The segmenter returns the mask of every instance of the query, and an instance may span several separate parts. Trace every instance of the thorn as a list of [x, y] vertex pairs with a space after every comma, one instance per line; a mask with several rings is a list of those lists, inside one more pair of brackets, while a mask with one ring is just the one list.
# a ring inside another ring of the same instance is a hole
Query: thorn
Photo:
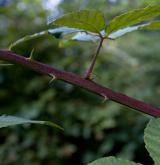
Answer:
[[96, 76], [95, 74], [91, 74], [91, 76], [90, 74], [88, 78], [91, 80], [95, 80]]
[[9, 48], [9, 51], [11, 51], [13, 46], [12, 42], [9, 46], [8, 50]]
[[48, 74], [51, 76], [51, 80], [49, 82], [50, 85], [55, 79], [56, 81], [56, 76], [52, 74]]
[[103, 103], [104, 103], [110, 99], [106, 96], [106, 95], [102, 93], [103, 94], [101, 94], [104, 98], [102, 102]]
[[31, 51], [30, 55], [28, 59], [30, 60], [34, 60], [34, 55], [33, 54], [35, 50], [34, 47]]
[[85, 79], [87, 79], [93, 81], [97, 79], [97, 78], [101, 79], [100, 76], [97, 75], [93, 73], [91, 73], [88, 78], [85, 74], [83, 77]]
[[97, 78], [100, 79], [101, 79], [99, 75], [92, 73], [90, 76], [91, 81], [92, 80], [96, 80]]

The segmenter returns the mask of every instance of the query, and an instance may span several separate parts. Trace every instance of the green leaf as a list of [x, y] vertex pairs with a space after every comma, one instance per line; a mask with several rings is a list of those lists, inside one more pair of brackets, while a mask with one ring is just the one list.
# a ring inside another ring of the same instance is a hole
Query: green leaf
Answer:
[[152, 5], [154, 6], [149, 6], [145, 8], [137, 9], [130, 11], [114, 18], [110, 23], [107, 29], [107, 33], [108, 35], [120, 29], [134, 25], [150, 19], [151, 19], [160, 15], [160, 5]]
[[15, 47], [24, 42], [40, 37], [48, 34], [52, 34], [54, 37], [58, 38], [63, 37], [63, 36], [71, 33], [75, 33], [83, 30], [74, 29], [74, 28], [61, 27], [59, 28], [51, 29], [47, 30], [32, 34], [33, 35], [27, 35], [22, 38], [19, 39], [10, 45], [9, 48], [11, 50]]
[[142, 29], [147, 30], [156, 30], [160, 29], [160, 21], [154, 21], [156, 22], [152, 22], [149, 24], [140, 28], [140, 29], [144, 30]]
[[19, 117], [13, 116], [4, 115], [0, 116], [0, 128], [11, 126], [20, 124], [24, 124], [28, 123], [33, 124], [39, 124], [46, 125], [57, 128], [62, 130], [64, 129], [60, 126], [52, 122], [48, 121], [43, 121], [31, 120]]
[[48, 24], [53, 24], [59, 26], [64, 26], [72, 28], [82, 29], [86, 31], [95, 32], [93, 33], [98, 33], [105, 28], [105, 22], [103, 14], [101, 12], [94, 10], [80, 10], [82, 11], [74, 12], [70, 13], [62, 16], [51, 22]]
[[110, 157], [102, 158], [94, 161], [88, 164], [89, 165], [142, 165], [140, 163], [130, 162], [132, 161], [124, 160], [119, 158], [113, 157], [112, 156]]
[[154, 161], [155, 163], [155, 164], [159, 165], [160, 163], [160, 118], [156, 118], [158, 119], [152, 119], [148, 124], [145, 130], [144, 135], [144, 139], [146, 146], [146, 148], [150, 154], [150, 155]]

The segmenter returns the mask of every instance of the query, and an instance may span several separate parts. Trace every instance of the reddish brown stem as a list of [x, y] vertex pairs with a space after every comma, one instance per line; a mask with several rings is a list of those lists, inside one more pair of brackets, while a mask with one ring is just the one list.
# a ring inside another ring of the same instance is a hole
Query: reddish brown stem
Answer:
[[98, 55], [102, 46], [102, 45], [104, 38], [101, 38], [99, 45], [96, 52], [93, 57], [93, 58], [89, 67], [84, 75], [84, 78], [87, 79], [88, 77], [88, 80], [93, 70], [93, 68], [94, 66]]
[[41, 63], [36, 61], [30, 60], [22, 56], [16, 54], [9, 51], [4, 50], [0, 50], [0, 59], [2, 60], [6, 60], [10, 62], [19, 64], [24, 66], [35, 71], [48, 75], [54, 75], [56, 78], [78, 86], [104, 97], [108, 98], [108, 99], [129, 107], [139, 111], [150, 115], [156, 117], [160, 117], [160, 108], [157, 108], [149, 104], [145, 103], [142, 101], [137, 100], [133, 98], [120, 93], [116, 92], [111, 89], [104, 87], [92, 81], [85, 79], [84, 78], [72, 73], [64, 71], [59, 70], [55, 68], [49, 66], [49, 65]]

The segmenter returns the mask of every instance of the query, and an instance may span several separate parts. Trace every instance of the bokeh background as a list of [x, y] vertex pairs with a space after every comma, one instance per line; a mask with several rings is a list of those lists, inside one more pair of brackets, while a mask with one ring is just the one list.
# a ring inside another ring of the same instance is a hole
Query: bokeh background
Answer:
[[[70, 164], [82, 165], [101, 157], [113, 155], [149, 165], [153, 163], [144, 147], [143, 136], [143, 131], [150, 117], [113, 102], [107, 101], [103, 104], [103, 99], [96, 95], [74, 86], [57, 80], [49, 85], [50, 78], [17, 65], [12, 66], [0, 66], [0, 114], [6, 114], [19, 116], [31, 119], [54, 121], [65, 128], [64, 132], [59, 131], [46, 126], [32, 125], [26, 125], [0, 129], [0, 165], [38, 165], [42, 164], [51, 165], [72, 165]], [[95, 81], [113, 89], [149, 103], [159, 106], [160, 92], [160, 45], [160, 31], [141, 31], [128, 34], [115, 41], [105, 41], [94, 70], [96, 76]], [[66, 13], [83, 9], [96, 9], [103, 12], [107, 23], [115, 16], [131, 9], [139, 7], [143, 7], [149, 4], [159, 3], [160, 0], [77, 0], [36, 0], [32, 1], [24, 0], [0, 0], [0, 48], [6, 49], [14, 41], [26, 35], [41, 31], [48, 28], [46, 24], [48, 16], [53, 18]], [[57, 39], [52, 36], [46, 36], [26, 42], [15, 48], [14, 51], [24, 56], [28, 56], [34, 47], [37, 60], [55, 67], [79, 74], [83, 74], [89, 63], [92, 55], [95, 50], [96, 43], [89, 43], [75, 42], [71, 45], [67, 46], [59, 46], [60, 39]]]

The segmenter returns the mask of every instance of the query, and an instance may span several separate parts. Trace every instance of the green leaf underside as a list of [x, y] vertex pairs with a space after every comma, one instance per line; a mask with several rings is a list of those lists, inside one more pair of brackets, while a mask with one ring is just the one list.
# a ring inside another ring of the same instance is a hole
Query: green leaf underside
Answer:
[[111, 33], [108, 37], [108, 38], [113, 39], [115, 39], [124, 35], [130, 32], [131, 32], [135, 31], [139, 29], [139, 27], [142, 27], [140, 26], [134, 26], [130, 27], [127, 27], [123, 29], [121, 29], [115, 32]]
[[107, 29], [107, 33], [108, 35], [120, 29], [124, 29], [123, 28], [137, 24], [147, 20], [151, 19], [160, 15], [160, 5], [152, 5], [154, 6], [149, 6], [145, 8], [140, 9], [136, 9], [123, 14], [114, 18], [110, 23]]
[[115, 39], [124, 35], [130, 32], [132, 32], [138, 30], [156, 30], [160, 29], [160, 21], [156, 21], [154, 22], [148, 23], [135, 26], [127, 27], [116, 31], [110, 34], [108, 37], [112, 39]]
[[156, 30], [160, 29], [160, 21], [156, 21], [154, 22], [153, 22], [147, 25], [140, 28], [140, 29], [145, 30]]
[[39, 37], [46, 35], [51, 34], [57, 38], [63, 37], [63, 36], [71, 33], [75, 33], [83, 30], [80, 30], [72, 28], [61, 27], [59, 28], [51, 29], [47, 30], [32, 34], [33, 35], [27, 35], [22, 38], [19, 39], [10, 45], [9, 49], [11, 50], [15, 47], [27, 41], [38, 38]]
[[31, 124], [38, 124], [47, 125], [52, 127], [57, 128], [61, 130], [62, 130], [64, 129], [60, 126], [52, 122], [48, 121], [43, 121], [31, 120], [15, 116], [3, 115], [1, 116], [0, 117], [0, 128], [11, 126], [15, 125], [24, 124], [28, 124], [26, 123]]
[[33, 35], [27, 35], [24, 37], [19, 39], [13, 43], [9, 46], [9, 50], [11, 50], [18, 45], [24, 42], [37, 38], [45, 35], [48, 34], [48, 30], [47, 30], [45, 31], [44, 31], [32, 34]]
[[[31, 35], [27, 35], [22, 38], [19, 39], [10, 45], [9, 48], [11, 50], [15, 47], [27, 41], [40, 37], [45, 35], [50, 34], [57, 38], [63, 38], [68, 35], [70, 34], [74, 34], [73, 35], [68, 37], [69, 40], [74, 40], [87, 41], [91, 41], [95, 42], [100, 38], [94, 34], [96, 33], [92, 33], [84, 32], [84, 30], [82, 30], [74, 28], [63, 27], [59, 27], [59, 28], [44, 30], [46, 31], [39, 32]], [[77, 35], [78, 33], [78, 37]]]
[[82, 32], [78, 32], [78, 33], [74, 35], [71, 39], [73, 40], [82, 41], [87, 41], [90, 42], [88, 41], [94, 42], [98, 42], [96, 41], [100, 40], [100, 37], [95, 35], [89, 34], [91, 33]]
[[50, 29], [49, 28], [48, 33], [51, 34], [57, 38], [60, 38], [68, 34], [74, 33], [72, 34], [79, 32], [83, 31], [82, 30], [73, 28], [63, 27], [58, 27], [60, 28]]
[[50, 29], [48, 30], [49, 34], [50, 34], [57, 38], [62, 38], [66, 41], [69, 40], [67, 41], [72, 40], [82, 41], [86, 41], [90, 42], [88, 41], [95, 42], [97, 41], [101, 38], [97, 35], [95, 34], [97, 33], [86, 32], [86, 31], [74, 28], [62, 27], [58, 27], [60, 28]]
[[71, 13], [64, 15], [63, 16], [58, 18], [50, 23], [58, 26], [64, 26], [72, 28], [82, 29], [86, 31], [95, 32], [93, 33], [98, 33], [105, 28], [105, 22], [103, 14], [101, 12], [94, 10], [82, 10], [80, 11]]
[[145, 130], [144, 135], [144, 140], [146, 145], [146, 149], [147, 149], [150, 155], [154, 161], [156, 165], [159, 165], [160, 163], [160, 118], [156, 118], [158, 119], [152, 119], [148, 124]]
[[89, 165], [141, 165], [143, 164], [132, 162], [133, 161], [124, 160], [119, 158], [113, 157], [112, 156], [110, 157], [102, 158], [94, 161], [88, 164]]

